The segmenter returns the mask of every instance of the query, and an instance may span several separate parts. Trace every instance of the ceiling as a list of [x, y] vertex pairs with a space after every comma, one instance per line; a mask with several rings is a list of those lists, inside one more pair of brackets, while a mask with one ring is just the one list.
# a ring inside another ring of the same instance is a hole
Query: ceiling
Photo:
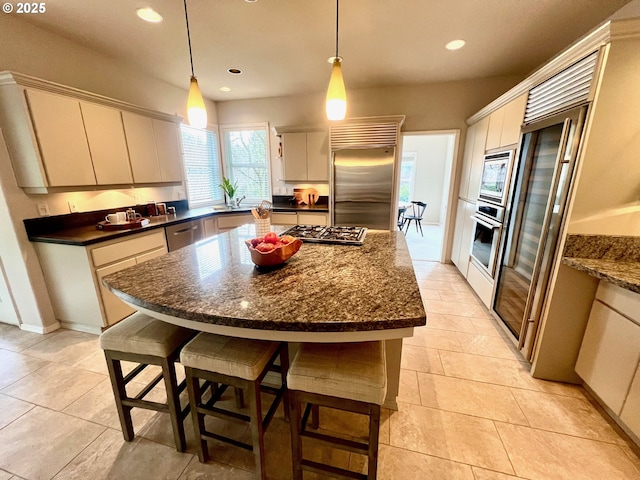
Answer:
[[[343, 71], [347, 89], [442, 82], [508, 75], [525, 76], [580, 37], [604, 21], [630, 0], [343, 0], [340, 5], [340, 34], [339, 53], [343, 58]], [[187, 0], [195, 71], [204, 96], [217, 101], [323, 92], [327, 86], [331, 68], [326, 59], [335, 54], [335, 0]], [[188, 88], [190, 70], [183, 0], [60, 0], [46, 2], [46, 14], [21, 16], [21, 21], [26, 21], [120, 60], [179, 87]], [[145, 23], [134, 14], [140, 6], [150, 6], [163, 15], [164, 21], [158, 24]], [[448, 41], [460, 38], [466, 40], [466, 46], [457, 52], [443, 48]], [[235, 77], [226, 72], [228, 68], [240, 68], [244, 73]], [[222, 85], [231, 88], [230, 92], [220, 92]]]

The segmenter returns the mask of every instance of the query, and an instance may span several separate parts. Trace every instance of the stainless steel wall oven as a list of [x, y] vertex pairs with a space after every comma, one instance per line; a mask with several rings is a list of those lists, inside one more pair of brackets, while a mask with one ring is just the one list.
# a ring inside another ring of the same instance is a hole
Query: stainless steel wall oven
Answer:
[[504, 207], [480, 200], [476, 203], [476, 213], [471, 217], [474, 221], [473, 239], [471, 247], [471, 257], [492, 277], [494, 276], [498, 250], [501, 235]]

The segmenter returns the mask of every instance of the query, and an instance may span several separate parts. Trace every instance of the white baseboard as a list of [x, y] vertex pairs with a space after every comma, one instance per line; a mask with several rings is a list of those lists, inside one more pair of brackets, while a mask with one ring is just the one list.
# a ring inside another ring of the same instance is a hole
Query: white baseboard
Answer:
[[99, 335], [102, 333], [101, 327], [96, 326], [92, 326], [81, 324], [65, 322], [60, 322], [62, 328], [87, 333]]
[[24, 331], [41, 334], [47, 334], [52, 332], [61, 328], [61, 324], [57, 321], [50, 325], [46, 326], [23, 324], [25, 323], [19, 325], [20, 329]]

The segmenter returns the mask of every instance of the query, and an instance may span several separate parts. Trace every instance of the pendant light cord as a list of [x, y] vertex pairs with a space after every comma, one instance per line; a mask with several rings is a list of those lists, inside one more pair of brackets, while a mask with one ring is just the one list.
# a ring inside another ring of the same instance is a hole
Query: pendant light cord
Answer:
[[192, 77], [195, 77], [194, 72], [193, 61], [192, 56], [191, 43], [189, 25], [186, 0], [184, 0], [184, 6], [186, 23], [187, 29], [188, 41], [190, 60], [191, 69]]
[[336, 50], [335, 57], [338, 58], [338, 50], [339, 34], [338, 36], [339, 30], [339, 0], [336, 0]]

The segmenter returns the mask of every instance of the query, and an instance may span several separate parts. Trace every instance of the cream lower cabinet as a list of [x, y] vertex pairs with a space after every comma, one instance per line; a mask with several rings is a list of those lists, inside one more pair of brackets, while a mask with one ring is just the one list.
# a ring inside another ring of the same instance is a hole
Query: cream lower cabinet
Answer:
[[222, 215], [217, 217], [217, 231], [218, 233], [233, 229], [239, 226], [251, 223], [253, 223], [253, 216], [249, 213], [245, 214], [231, 215]]
[[473, 233], [474, 223], [471, 217], [475, 212], [475, 203], [468, 202], [460, 198], [458, 201], [452, 250], [451, 257], [452, 261], [465, 278], [467, 278], [469, 266], [471, 245]]
[[609, 409], [633, 430], [636, 436], [640, 436], [640, 411], [637, 407], [640, 403], [640, 389], [638, 375], [638, 370], [640, 359], [640, 295], [620, 288], [607, 282], [601, 281], [591, 311], [576, 365], [575, 370], [585, 383]]
[[273, 212], [272, 217], [271, 224], [290, 225], [317, 225], [326, 226], [330, 224], [329, 218], [329, 214], [324, 212]]
[[164, 230], [158, 229], [84, 247], [82, 246], [41, 243], [35, 244], [57, 320], [66, 328], [94, 333], [101, 333], [102, 329], [119, 321], [134, 311], [102, 285], [102, 279], [108, 275], [167, 253]]
[[273, 212], [271, 219], [271, 223], [277, 225], [298, 225], [297, 217], [297, 213], [293, 212]]

